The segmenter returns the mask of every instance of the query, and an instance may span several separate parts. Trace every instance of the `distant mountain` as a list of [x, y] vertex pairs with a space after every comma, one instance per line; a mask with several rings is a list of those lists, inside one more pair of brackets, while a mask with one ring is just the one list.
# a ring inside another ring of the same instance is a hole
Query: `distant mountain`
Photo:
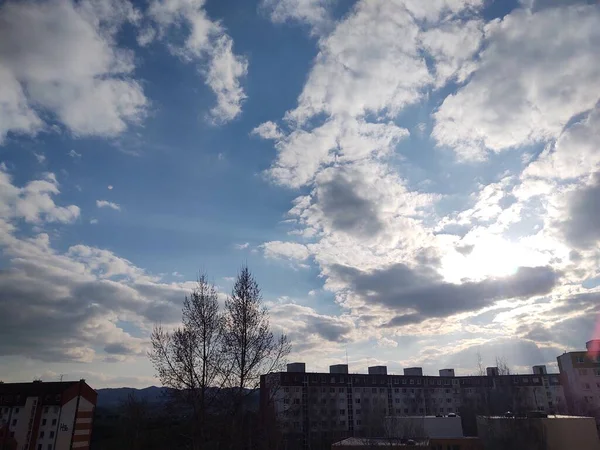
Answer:
[[[106, 388], [97, 390], [98, 395], [97, 404], [97, 408], [112, 408], [119, 407], [127, 398], [129, 394], [133, 393], [137, 400], [146, 402], [152, 405], [159, 405], [168, 401], [171, 388], [151, 386], [146, 388], [141, 389], [122, 387], [124, 388]], [[257, 390], [249, 395], [245, 401], [246, 407], [252, 410], [257, 410], [259, 401], [259, 391]]]
[[125, 387], [121, 388], [112, 388], [98, 389], [97, 407], [110, 408], [119, 406], [122, 402], [126, 400], [129, 394], [134, 393], [137, 399], [141, 401], [145, 401], [149, 403], [164, 403], [167, 399], [170, 388], [153, 386], [141, 389], [129, 388]]

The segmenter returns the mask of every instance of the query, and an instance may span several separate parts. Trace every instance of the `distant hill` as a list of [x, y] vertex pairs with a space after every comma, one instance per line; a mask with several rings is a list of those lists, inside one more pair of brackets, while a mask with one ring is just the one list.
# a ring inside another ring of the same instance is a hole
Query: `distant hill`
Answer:
[[[97, 405], [98, 408], [115, 408], [120, 406], [127, 398], [130, 393], [134, 394], [138, 400], [143, 401], [155, 405], [159, 405], [166, 402], [169, 397], [170, 388], [153, 386], [140, 389], [126, 387], [120, 388], [106, 388], [96, 390], [98, 394]], [[250, 394], [246, 401], [246, 407], [252, 410], [257, 410], [259, 401], [259, 390]]]
[[98, 389], [97, 407], [108, 408], [118, 407], [127, 398], [130, 393], [134, 393], [137, 399], [141, 401], [145, 401], [149, 403], [161, 403], [166, 401], [170, 388], [153, 386], [141, 389], [122, 387], [124, 388], [112, 388]]

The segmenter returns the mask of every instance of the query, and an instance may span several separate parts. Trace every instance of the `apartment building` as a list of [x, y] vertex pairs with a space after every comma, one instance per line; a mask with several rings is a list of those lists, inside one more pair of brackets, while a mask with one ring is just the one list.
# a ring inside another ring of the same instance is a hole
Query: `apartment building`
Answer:
[[287, 366], [287, 372], [272, 373], [261, 377], [261, 410], [270, 410], [282, 426], [284, 435], [291, 441], [300, 442], [306, 448], [316, 441], [339, 440], [348, 437], [374, 436], [381, 435], [386, 416], [421, 416], [452, 415], [468, 410], [475, 412], [497, 413], [509, 410], [539, 410], [551, 413], [563, 412], [566, 407], [564, 395], [558, 374], [547, 374], [544, 366], [537, 366], [536, 373], [524, 375], [498, 375], [498, 368], [488, 368], [488, 376], [455, 376], [453, 369], [441, 369], [438, 376], [426, 376], [420, 367], [405, 368], [402, 375], [388, 374], [385, 366], [368, 367], [368, 374], [350, 374], [345, 364], [330, 366], [330, 373], [306, 373], [304, 363], [294, 363]]
[[591, 340], [586, 343], [586, 350], [565, 353], [557, 357], [558, 366], [562, 377], [565, 394], [569, 409], [572, 414], [590, 415], [600, 419], [600, 340]]
[[98, 394], [83, 380], [67, 382], [46, 382], [36, 381], [32, 383], [0, 383], [0, 448], [20, 450], [54, 450], [89, 449], [94, 410]]

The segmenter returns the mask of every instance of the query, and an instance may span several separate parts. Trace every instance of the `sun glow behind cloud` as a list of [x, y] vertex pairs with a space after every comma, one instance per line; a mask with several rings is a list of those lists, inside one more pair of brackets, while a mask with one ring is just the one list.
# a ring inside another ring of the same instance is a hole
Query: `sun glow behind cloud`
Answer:
[[442, 267], [441, 272], [447, 281], [458, 283], [465, 279], [480, 280], [489, 277], [504, 277], [514, 274], [519, 267], [534, 267], [547, 265], [549, 256], [522, 243], [510, 241], [500, 236], [488, 235], [480, 239], [466, 255], [454, 250], [442, 258]]

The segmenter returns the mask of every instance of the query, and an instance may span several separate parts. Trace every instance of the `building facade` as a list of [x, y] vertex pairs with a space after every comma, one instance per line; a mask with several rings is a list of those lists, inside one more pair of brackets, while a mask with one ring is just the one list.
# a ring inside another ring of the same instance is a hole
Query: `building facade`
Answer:
[[586, 343], [586, 351], [567, 352], [557, 357], [558, 366], [562, 379], [569, 410], [572, 414], [590, 415], [600, 419], [600, 340], [591, 340]]
[[382, 435], [386, 416], [422, 416], [451, 415], [469, 410], [481, 414], [534, 409], [553, 414], [566, 411], [566, 404], [559, 374], [547, 374], [544, 367], [542, 373], [523, 375], [498, 375], [497, 368], [490, 368], [487, 376], [454, 376], [453, 369], [442, 369], [439, 376], [423, 375], [422, 369], [413, 367], [405, 370], [403, 375], [390, 375], [384, 366], [370, 367], [367, 374], [349, 374], [347, 365], [332, 365], [329, 373], [306, 373], [304, 363], [296, 363], [288, 365], [288, 371], [264, 375], [261, 380], [261, 409], [270, 411], [282, 427], [284, 438], [291, 442], [299, 443], [301, 448], [320, 448], [319, 443], [329, 442], [351, 437], [369, 437]]
[[0, 383], [0, 449], [31, 450], [54, 450], [89, 449], [97, 393], [83, 380], [72, 382], [46, 382], [36, 381], [32, 383]]

